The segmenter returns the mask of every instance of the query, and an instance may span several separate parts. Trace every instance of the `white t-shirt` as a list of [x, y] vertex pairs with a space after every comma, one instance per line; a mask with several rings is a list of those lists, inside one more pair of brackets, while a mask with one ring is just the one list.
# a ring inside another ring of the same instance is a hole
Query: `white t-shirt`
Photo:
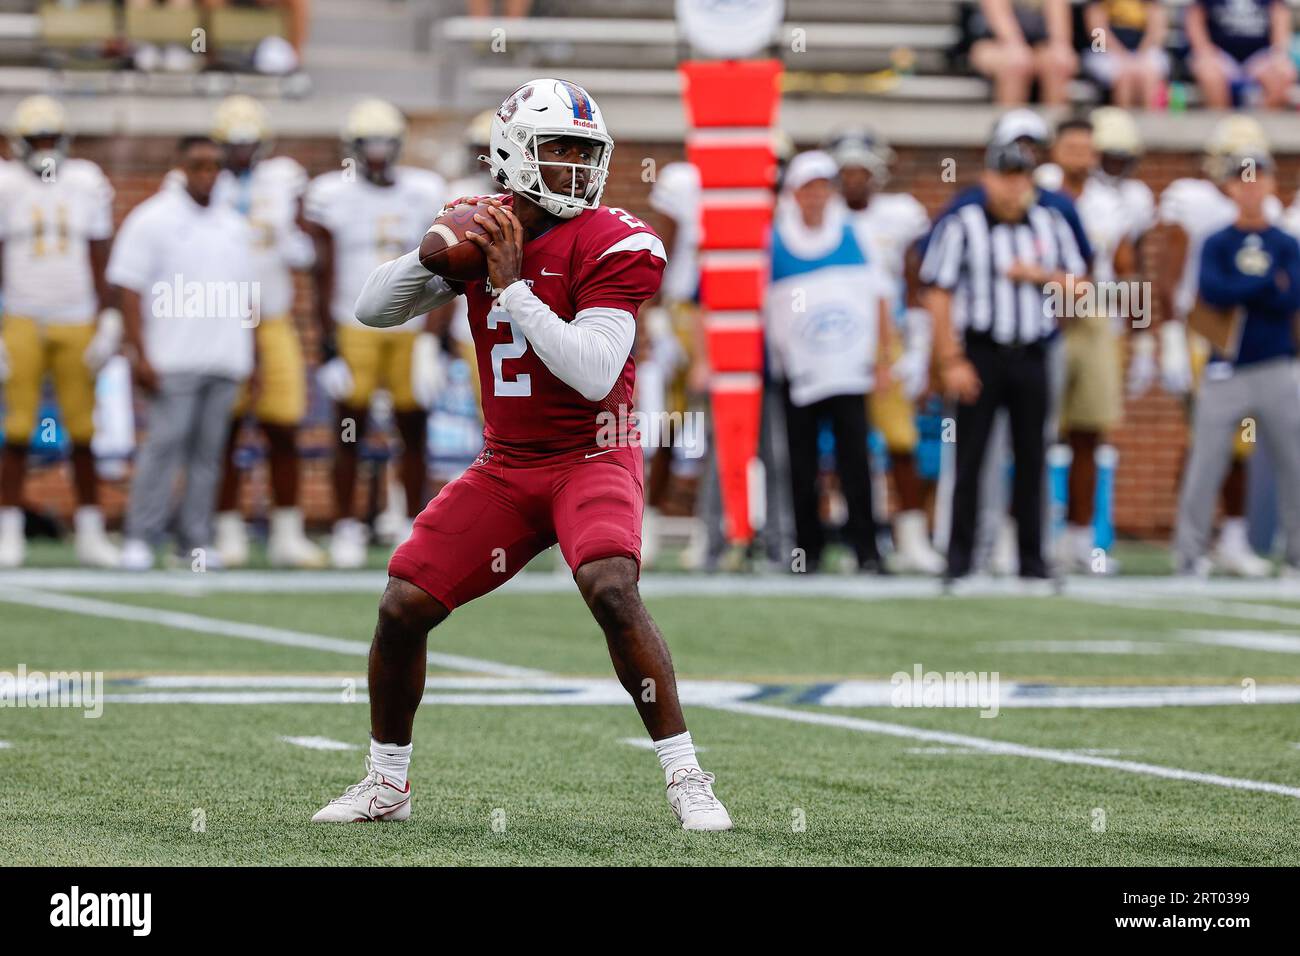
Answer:
[[213, 201], [226, 204], [248, 219], [253, 235], [253, 257], [261, 284], [262, 321], [282, 318], [291, 312], [293, 297], [293, 269], [305, 269], [311, 265], [314, 253], [311, 241], [296, 225], [298, 202], [308, 184], [306, 172], [298, 162], [288, 157], [273, 157], [257, 163], [249, 174], [239, 177], [226, 170], [221, 173], [214, 188]]
[[[1172, 182], [1161, 194], [1159, 204], [1160, 222], [1179, 226], [1187, 236], [1187, 250], [1183, 271], [1176, 289], [1174, 306], [1178, 318], [1184, 318], [1194, 305], [1198, 293], [1201, 249], [1206, 238], [1236, 221], [1239, 214], [1238, 206], [1212, 182], [1201, 178], [1184, 178]], [[1271, 196], [1265, 200], [1264, 210], [1270, 222], [1276, 222], [1282, 215], [1281, 201]]]
[[98, 305], [89, 253], [89, 242], [111, 238], [113, 187], [96, 164], [82, 159], [63, 159], [52, 179], [46, 180], [18, 161], [0, 163], [0, 241], [4, 242], [3, 271], [4, 308], [10, 314], [33, 318], [44, 324], [80, 324], [94, 321]]
[[[304, 201], [304, 216], [327, 229], [333, 237], [335, 276], [330, 310], [337, 324], [362, 326], [355, 316], [354, 306], [365, 282], [375, 268], [417, 248], [430, 225], [435, 220], [448, 196], [443, 178], [430, 171], [399, 166], [392, 186], [381, 187], [338, 171], [319, 176], [310, 183]], [[419, 329], [419, 316], [386, 331]]]
[[698, 170], [692, 163], [675, 162], [662, 167], [649, 194], [649, 206], [676, 222], [675, 239], [661, 283], [661, 289], [664, 300], [670, 303], [693, 301], [699, 282], [698, 250], [700, 226], [700, 183]]
[[136, 291], [141, 297], [145, 355], [159, 374], [213, 374], [242, 380], [250, 374], [253, 362], [253, 325], [260, 308], [260, 285], [251, 252], [252, 231], [246, 220], [231, 208], [215, 202], [206, 207], [198, 205], [184, 189], [164, 188], [134, 209], [122, 225], [110, 258], [106, 276], [113, 284]]

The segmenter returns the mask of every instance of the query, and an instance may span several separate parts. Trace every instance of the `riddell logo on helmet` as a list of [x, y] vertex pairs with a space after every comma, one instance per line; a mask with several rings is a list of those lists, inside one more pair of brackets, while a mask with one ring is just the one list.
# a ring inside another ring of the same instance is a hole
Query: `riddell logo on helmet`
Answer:
[[573, 126], [588, 129], [599, 129], [598, 124], [594, 122], [577, 119], [575, 117], [572, 121]]

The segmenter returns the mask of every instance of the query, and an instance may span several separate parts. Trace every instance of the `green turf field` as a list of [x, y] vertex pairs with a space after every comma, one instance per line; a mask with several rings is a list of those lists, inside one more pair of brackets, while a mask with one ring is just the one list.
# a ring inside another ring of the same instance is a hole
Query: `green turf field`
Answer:
[[[310, 814], [360, 776], [367, 728], [365, 654], [383, 574], [176, 573], [133, 578], [39, 570], [0, 575], [0, 672], [103, 672], [102, 716], [90, 720], [75, 708], [0, 708], [0, 840], [7, 862], [19, 864], [825, 864], [1300, 865], [1300, 599], [1279, 582], [1257, 586], [1222, 582], [1185, 586], [1152, 578], [1072, 584], [1064, 597], [937, 596], [918, 580], [648, 576], [643, 590], [674, 651], [692, 732], [738, 827], [733, 834], [681, 834], [662, 795], [662, 777], [631, 705], [613, 684], [602, 638], [566, 579], [542, 570], [455, 614], [430, 640], [429, 688], [416, 722], [413, 820], [400, 825], [314, 827]], [[891, 674], [921, 670], [998, 676], [997, 716], [981, 717], [979, 706], [891, 707]]]

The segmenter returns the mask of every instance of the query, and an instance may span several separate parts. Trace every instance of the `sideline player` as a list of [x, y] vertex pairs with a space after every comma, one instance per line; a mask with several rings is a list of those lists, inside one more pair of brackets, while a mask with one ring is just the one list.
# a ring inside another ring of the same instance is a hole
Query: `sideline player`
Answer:
[[256, 329], [259, 388], [255, 395], [245, 386], [234, 409], [215, 521], [215, 545], [225, 567], [238, 567], [248, 561], [248, 536], [238, 504], [239, 474], [232, 461], [242, 419], [251, 411], [266, 439], [273, 505], [267, 549], [269, 562], [274, 566], [319, 567], [325, 564], [325, 554], [305, 536], [302, 510], [299, 506], [299, 459], [296, 433], [306, 413], [306, 386], [302, 345], [292, 318], [293, 270], [310, 268], [313, 258], [312, 242], [296, 225], [301, 197], [307, 184], [306, 171], [290, 157], [268, 157], [270, 126], [263, 106], [251, 97], [236, 95], [225, 99], [216, 111], [213, 136], [222, 148], [223, 168], [214, 188], [214, 202], [230, 206], [247, 218], [254, 236], [252, 253], [258, 271], [261, 313]]
[[[456, 608], [503, 584], [541, 551], [558, 542], [581, 594], [604, 632], [618, 679], [633, 698], [664, 769], [670, 805], [686, 830], [727, 830], [732, 821], [712, 790], [713, 775], [701, 770], [681, 712], [670, 654], [642, 601], [637, 584], [643, 499], [643, 457], [637, 434], [623, 426], [630, 411], [636, 370], [632, 356], [638, 308], [657, 291], [666, 259], [661, 241], [647, 225], [623, 210], [600, 205], [613, 144], [598, 106], [582, 88], [554, 78], [526, 83], [507, 98], [493, 119], [490, 156], [493, 179], [509, 192], [477, 219], [487, 234], [470, 233], [487, 255], [488, 279], [456, 288], [426, 272], [414, 250], [373, 272], [357, 304], [357, 316], [376, 327], [401, 323], [462, 291], [467, 297], [481, 375], [485, 421], [485, 449], [463, 476], [445, 487], [418, 518], [413, 535], [393, 554], [370, 654], [371, 747], [366, 777], [316, 814], [318, 823], [407, 819], [411, 813], [408, 772], [414, 714], [425, 690], [427, 633]], [[622, 431], [601, 435], [609, 415]]]
[[[359, 453], [371, 398], [380, 387], [391, 395], [395, 424], [403, 443], [401, 475], [410, 522], [423, 507], [426, 472], [427, 412], [437, 386], [421, 373], [429, 364], [417, 362], [417, 340], [430, 325], [415, 317], [395, 328], [368, 328], [357, 320], [353, 307], [371, 269], [414, 246], [441, 209], [445, 190], [444, 180], [432, 171], [397, 165], [407, 127], [403, 115], [387, 101], [365, 100], [350, 111], [341, 135], [349, 166], [313, 179], [304, 200], [304, 216], [316, 242], [315, 280], [323, 366], [321, 380], [337, 407], [338, 425], [334, 479], [336, 518], [329, 547], [331, 562], [338, 568], [359, 568], [366, 559], [367, 529], [353, 514]], [[420, 344], [422, 349], [433, 344], [431, 335]]]
[[0, 241], [3, 245], [3, 318], [0, 322], [0, 382], [4, 383], [4, 446], [0, 462], [0, 567], [19, 567], [25, 558], [24, 515], [21, 504], [28, 449], [36, 424], [42, 382], [47, 372], [52, 377], [62, 419], [72, 445], [71, 460], [77, 507], [74, 518], [76, 558], [83, 564], [116, 568], [121, 555], [105, 534], [104, 518], [97, 502], [98, 483], [92, 446], [96, 374], [122, 343], [123, 321], [105, 277], [112, 232], [112, 186], [96, 164], [67, 156], [68, 138], [65, 110], [59, 102], [43, 94], [22, 100], [12, 117], [11, 142], [16, 160], [0, 165]]
[[889, 286], [888, 295], [900, 333], [891, 357], [894, 381], [872, 391], [868, 399], [872, 426], [880, 430], [885, 439], [898, 509], [892, 521], [895, 551], [891, 559], [892, 570], [937, 575], [945, 569], [945, 560], [932, 546], [927, 525], [923, 487], [914, 456], [920, 439], [916, 423], [916, 400], [928, 387], [930, 359], [930, 318], [920, 304], [917, 283], [908, 281], [906, 263], [908, 249], [930, 230], [930, 221], [924, 206], [911, 194], [883, 192], [894, 151], [865, 130], [847, 130], [834, 137], [826, 147], [839, 168], [839, 189], [848, 208], [860, 243], [866, 246], [869, 261]]

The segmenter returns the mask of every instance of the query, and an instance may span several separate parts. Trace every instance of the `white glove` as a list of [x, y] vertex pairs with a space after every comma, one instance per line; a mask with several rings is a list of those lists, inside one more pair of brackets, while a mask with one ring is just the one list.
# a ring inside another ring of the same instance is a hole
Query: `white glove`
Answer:
[[354, 388], [353, 376], [344, 358], [339, 356], [320, 366], [316, 374], [317, 382], [320, 387], [332, 400], [340, 402], [344, 401], [351, 396]]
[[907, 398], [913, 401], [925, 392], [929, 385], [931, 350], [931, 318], [927, 310], [920, 308], [911, 308], [906, 311], [904, 318], [905, 350], [892, 367], [892, 371], [898, 380]]
[[113, 355], [117, 353], [122, 341], [124, 330], [123, 314], [116, 308], [102, 309], [99, 315], [95, 334], [83, 354], [83, 361], [90, 371], [98, 373]]
[[438, 340], [432, 333], [424, 332], [417, 335], [413, 344], [411, 367], [411, 382], [413, 394], [416, 401], [426, 411], [432, 408], [446, 381], [445, 365], [441, 353], [441, 346]]
[[1162, 385], [1165, 390], [1175, 394], [1185, 394], [1191, 389], [1192, 381], [1190, 358], [1186, 335], [1186, 328], [1181, 321], [1166, 321], [1160, 325], [1160, 369]]
[[1130, 360], [1128, 369], [1126, 390], [1128, 397], [1135, 398], [1144, 394], [1151, 388], [1159, 373], [1159, 368], [1156, 359], [1156, 339], [1150, 332], [1137, 332], [1130, 337]]
[[7, 351], [2, 340], [0, 340], [0, 383], [4, 383], [9, 379], [11, 368]]

